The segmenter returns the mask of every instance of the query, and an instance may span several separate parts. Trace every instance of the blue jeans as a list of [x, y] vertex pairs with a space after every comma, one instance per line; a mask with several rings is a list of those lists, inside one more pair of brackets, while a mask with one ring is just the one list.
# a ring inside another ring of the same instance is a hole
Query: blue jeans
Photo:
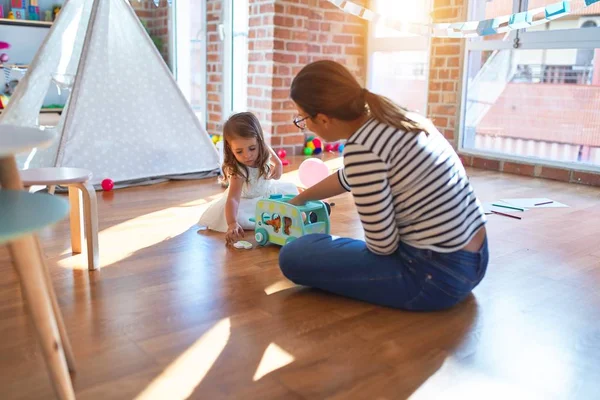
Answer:
[[409, 310], [430, 311], [445, 309], [453, 306], [465, 299], [484, 277], [489, 259], [487, 238], [478, 253], [463, 251], [443, 253], [415, 248], [401, 242], [400, 246], [394, 254], [386, 256], [377, 255], [368, 250], [364, 241], [345, 238], [337, 238], [324, 234], [313, 234], [301, 237], [283, 247], [280, 252], [279, 261], [283, 274], [294, 283], [319, 289], [352, 298], [379, 305]]

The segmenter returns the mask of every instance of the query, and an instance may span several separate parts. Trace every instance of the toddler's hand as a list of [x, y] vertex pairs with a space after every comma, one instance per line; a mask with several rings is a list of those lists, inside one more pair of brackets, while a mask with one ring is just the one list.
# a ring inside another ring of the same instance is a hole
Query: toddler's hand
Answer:
[[271, 179], [278, 180], [281, 178], [283, 171], [283, 166], [281, 162], [282, 161], [276, 161], [270, 172], [268, 179]]
[[236, 222], [237, 223], [230, 224], [227, 231], [225, 236], [227, 244], [231, 244], [240, 239], [240, 238], [244, 238], [244, 231], [242, 227]]

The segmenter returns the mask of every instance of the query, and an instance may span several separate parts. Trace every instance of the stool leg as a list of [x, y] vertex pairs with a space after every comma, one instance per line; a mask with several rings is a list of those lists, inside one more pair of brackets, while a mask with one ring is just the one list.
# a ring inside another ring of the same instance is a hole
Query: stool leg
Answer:
[[49, 291], [53, 289], [48, 286], [43, 271], [44, 267], [42, 258], [34, 235], [28, 235], [9, 243], [10, 252], [14, 263], [19, 272], [22, 286], [42, 348], [44, 357], [47, 364], [55, 391], [59, 399], [75, 399], [74, 393], [63, 349], [63, 345], [58, 328], [55, 314], [51, 303]]
[[82, 223], [81, 214], [82, 210], [81, 205], [81, 194], [77, 185], [69, 185], [68, 187], [70, 208], [70, 225], [71, 241], [72, 253], [77, 254], [82, 253]]
[[80, 184], [76, 184], [83, 194], [83, 212], [85, 221], [84, 226], [85, 230], [88, 258], [88, 266], [89, 270], [96, 270], [99, 266], [99, 254], [98, 231], [97, 198], [95, 188], [88, 182]]
[[[48, 267], [46, 263], [42, 261], [42, 267], [52, 306], [55, 316], [59, 332], [62, 342], [68, 368], [71, 373], [75, 373], [76, 368], [75, 364], [75, 360], [64, 322], [52, 283]], [[36, 236], [35, 239], [39, 253], [42, 257], [43, 260], [43, 254], [39, 240]]]

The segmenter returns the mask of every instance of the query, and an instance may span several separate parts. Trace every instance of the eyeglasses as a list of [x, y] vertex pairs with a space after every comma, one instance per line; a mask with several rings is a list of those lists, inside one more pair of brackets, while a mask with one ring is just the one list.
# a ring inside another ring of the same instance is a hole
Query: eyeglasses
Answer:
[[312, 118], [309, 116], [304, 117], [298, 116], [296, 117], [295, 117], [293, 121], [294, 125], [300, 129], [304, 130], [307, 126], [305, 120]]

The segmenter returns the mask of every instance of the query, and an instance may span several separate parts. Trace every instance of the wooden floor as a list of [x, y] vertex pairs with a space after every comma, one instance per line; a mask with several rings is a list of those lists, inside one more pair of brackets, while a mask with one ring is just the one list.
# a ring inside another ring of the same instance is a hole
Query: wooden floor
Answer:
[[[277, 247], [244, 250], [226, 249], [221, 235], [197, 231], [196, 222], [205, 203], [222, 191], [215, 179], [169, 183], [99, 194], [101, 271], [87, 273], [84, 256], [70, 256], [67, 220], [40, 234], [78, 364], [74, 383], [78, 399], [405, 399], [593, 399], [600, 393], [600, 189], [473, 170], [469, 172], [478, 196], [485, 202], [507, 197], [547, 197], [569, 204], [571, 208], [528, 211], [520, 221], [494, 215], [489, 217], [491, 260], [486, 278], [466, 302], [449, 311], [436, 313], [411, 313], [378, 307], [289, 284], [278, 270]], [[0, 399], [50, 399], [53, 395], [41, 354], [6, 249], [0, 247]], [[333, 234], [360, 237], [362, 233], [349, 194], [334, 199]]]

